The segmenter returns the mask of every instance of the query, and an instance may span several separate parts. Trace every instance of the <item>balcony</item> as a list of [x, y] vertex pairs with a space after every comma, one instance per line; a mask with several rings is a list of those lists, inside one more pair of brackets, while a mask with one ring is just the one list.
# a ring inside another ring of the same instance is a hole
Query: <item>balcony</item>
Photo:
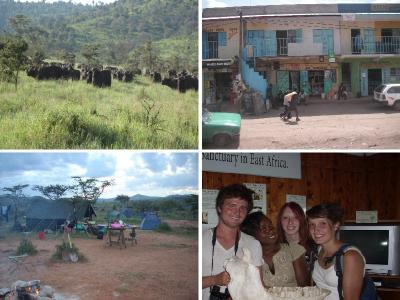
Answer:
[[324, 47], [323, 43], [314, 43], [311, 41], [306, 41], [300, 38], [290, 37], [292, 38], [275, 38], [259, 39], [248, 42], [248, 46], [252, 46], [253, 50], [250, 56], [251, 58], [256, 57], [273, 57], [312, 56], [324, 55]]
[[355, 55], [366, 54], [400, 54], [400, 36], [379, 36], [377, 37], [366, 38], [354, 37], [351, 38], [351, 53]]

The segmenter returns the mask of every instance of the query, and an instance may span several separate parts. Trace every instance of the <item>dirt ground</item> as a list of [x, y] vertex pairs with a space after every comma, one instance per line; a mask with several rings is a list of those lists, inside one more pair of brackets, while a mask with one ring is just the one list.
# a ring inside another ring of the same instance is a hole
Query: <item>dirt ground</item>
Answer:
[[[77, 296], [82, 300], [113, 299], [129, 300], [134, 299], [198, 299], [198, 239], [177, 235], [164, 234], [151, 231], [145, 231], [137, 230], [138, 243], [132, 245], [128, 241], [126, 250], [115, 245], [111, 247], [105, 245], [105, 240], [100, 240], [93, 238], [74, 238], [73, 242], [89, 260], [83, 263], [52, 263], [50, 258], [55, 249], [55, 245], [61, 243], [62, 233], [56, 238], [39, 240], [35, 234], [31, 239], [39, 251], [37, 255], [28, 257], [22, 266], [17, 267], [8, 258], [17, 247], [20, 240], [16, 237], [0, 240], [0, 287], [9, 287], [17, 280], [28, 280], [39, 279], [42, 285], [50, 285], [59, 293]], [[185, 228], [189, 225], [197, 228], [197, 222], [185, 222]], [[176, 221], [171, 226], [179, 225]]]
[[298, 106], [300, 118], [300, 122], [295, 122], [295, 117], [285, 122], [279, 118], [279, 114], [283, 109], [271, 109], [268, 113], [258, 116], [242, 116], [242, 125], [239, 149], [400, 149], [400, 112], [382, 104], [373, 102], [372, 98], [362, 98], [338, 101], [327, 100], [311, 101], [306, 105]]

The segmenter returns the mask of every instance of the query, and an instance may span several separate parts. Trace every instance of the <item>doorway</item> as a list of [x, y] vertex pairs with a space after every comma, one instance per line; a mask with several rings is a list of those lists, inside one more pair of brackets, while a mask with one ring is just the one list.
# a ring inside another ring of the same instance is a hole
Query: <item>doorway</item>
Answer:
[[352, 54], [360, 54], [361, 52], [362, 46], [361, 37], [361, 33], [360, 29], [351, 29], [351, 40], [352, 50]]
[[300, 71], [290, 71], [289, 74], [289, 89], [293, 91], [295, 90], [299, 91], [300, 89]]
[[351, 67], [350, 63], [342, 63], [341, 68], [341, 74], [342, 82], [346, 89], [346, 91], [351, 91]]
[[287, 39], [287, 31], [285, 30], [278, 30], [276, 31], [277, 49], [277, 55], [280, 56], [287, 56], [288, 52]]
[[215, 73], [216, 91], [216, 98], [217, 100], [228, 101], [230, 100], [230, 95], [232, 84], [232, 73]]
[[311, 92], [310, 95], [313, 96], [321, 96], [324, 90], [324, 71], [322, 70], [310, 70], [309, 73], [309, 83], [311, 88]]
[[368, 95], [373, 95], [373, 93], [374, 89], [382, 83], [382, 70], [380, 69], [368, 69]]

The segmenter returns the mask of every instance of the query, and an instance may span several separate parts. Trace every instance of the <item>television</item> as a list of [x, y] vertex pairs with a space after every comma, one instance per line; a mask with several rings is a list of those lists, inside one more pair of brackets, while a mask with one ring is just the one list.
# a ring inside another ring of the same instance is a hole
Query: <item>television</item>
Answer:
[[372, 273], [395, 275], [400, 275], [400, 225], [376, 224], [360, 224], [346, 225], [340, 227], [339, 237], [341, 241], [355, 246], [361, 250], [366, 260], [366, 266], [367, 272]]

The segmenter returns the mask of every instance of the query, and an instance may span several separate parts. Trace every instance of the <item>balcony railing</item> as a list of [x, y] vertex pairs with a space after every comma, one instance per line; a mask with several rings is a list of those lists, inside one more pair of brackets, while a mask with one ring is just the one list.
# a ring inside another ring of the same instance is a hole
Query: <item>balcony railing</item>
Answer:
[[205, 51], [203, 59], [217, 59], [218, 57], [218, 42], [216, 41], [208, 41], [206, 46], [207, 46]]
[[381, 36], [379, 37], [366, 38], [356, 37], [352, 37], [351, 44], [351, 48], [352, 54], [400, 54], [400, 36]]
[[302, 39], [293, 37], [291, 38], [270, 38], [253, 40], [248, 42], [248, 47], [249, 45], [253, 46], [253, 50], [251, 57], [255, 57], [272, 56], [288, 56], [289, 43], [302, 43]]

